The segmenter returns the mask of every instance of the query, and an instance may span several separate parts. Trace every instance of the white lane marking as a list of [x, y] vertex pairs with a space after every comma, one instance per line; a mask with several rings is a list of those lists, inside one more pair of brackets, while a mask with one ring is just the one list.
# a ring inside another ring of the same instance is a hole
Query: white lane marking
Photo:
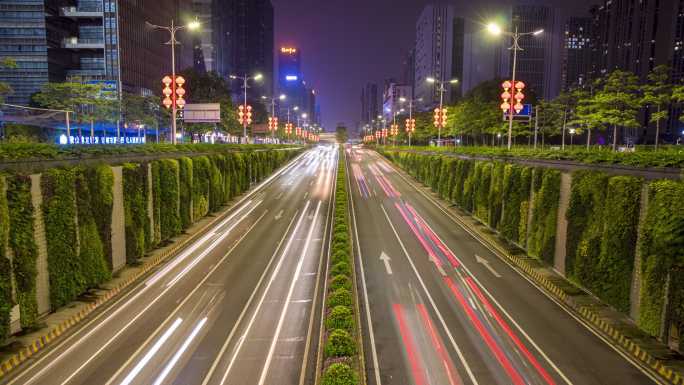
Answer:
[[380, 259], [384, 264], [385, 269], [388, 275], [392, 275], [393, 274], [390, 263], [391, 258], [383, 251], [381, 254]]
[[310, 227], [303, 251], [301, 253], [295, 272], [295, 274], [291, 282], [284, 306], [283, 307], [267, 356], [258, 384], [260, 385], [264, 385], [266, 380], [277, 342], [288, 310], [295, 286], [299, 278], [306, 255], [312, 242], [311, 238], [315, 229], [318, 216], [322, 201], [319, 201], [314, 216], [314, 220]]
[[[169, 320], [175, 316], [175, 315], [195, 293], [209, 278], [213, 273], [227, 258], [240, 243], [263, 218], [269, 211], [265, 211], [247, 230], [228, 251], [197, 285], [176, 307], [172, 312], [138, 348], [126, 361], [109, 380], [106, 385], [111, 384], [114, 379], [137, 357], [144, 348]], [[120, 330], [115, 337], [122, 333], [153, 304], [151, 303], [130, 322]], [[75, 372], [66, 380], [61, 384], [63, 385], [70, 381], [73, 377], [95, 357], [92, 356], [81, 365], [76, 372]], [[103, 350], [112, 342], [113, 338], [97, 351], [99, 352]], [[167, 287], [160, 296], [167, 292], [172, 287]]]
[[175, 354], [157, 378], [153, 384], [154, 385], [161, 385], [165, 378], [166, 378], [180, 358], [187, 349], [207, 321], [207, 317], [204, 317], [195, 327], [191, 333], [186, 339], [183, 344]]
[[375, 380], [375, 385], [381, 385], [379, 362], [378, 363], [377, 351], [369, 304], [365, 273], [363, 265], [363, 260], [358, 233], [353, 194], [350, 194], [351, 214], [354, 232], [354, 236], [356, 243], [356, 251], [358, 263], [360, 270], [360, 274], [364, 300], [365, 310], [370, 341], [372, 359], [374, 368], [373, 369]]
[[257, 208], [263, 201], [259, 201], [246, 213], [239, 219], [235, 222], [215, 241], [206, 248], [201, 254], [194, 258], [192, 262], [185, 267], [182, 271], [167, 284], [167, 287], [170, 287], [174, 285], [184, 276], [191, 270], [215, 248], [220, 243], [229, 235], [231, 231]]
[[[125, 308], [135, 301], [142, 294], [147, 290], [145, 283], [141, 282], [113, 303], [108, 309], [112, 309], [129, 296], [142, 287], [143, 288], [112, 313], [106, 312], [101, 312], [81, 327], [77, 333], [72, 334], [62, 341], [60, 341], [58, 346], [68, 346], [65, 350], [60, 353], [58, 349], [52, 350], [48, 350], [44, 355], [40, 355], [27, 369], [5, 385], [13, 385], [19, 382], [26, 374], [30, 374], [28, 371], [54, 355], [58, 356], [47, 362], [45, 366], [39, 370], [27, 380], [21, 383], [21, 385], [29, 385], [42, 375], [65, 356], [74, 350], [87, 339], [115, 317]], [[295, 169], [307, 153], [302, 153], [292, 160], [291, 163], [266, 179], [235, 203], [234, 207], [238, 207], [244, 203], [251, 197], [259, 192], [263, 189], [275, 179], [291, 170]], [[105, 316], [104, 320], [90, 329], [89, 327]], [[88, 330], [87, 333], [79, 338], [78, 333], [82, 330]], [[100, 353], [104, 348], [100, 348], [91, 358]], [[115, 339], [124, 330], [120, 330], [112, 339]], [[72, 339], [77, 339], [74, 343], [68, 344]], [[149, 306], [143, 311], [138, 314], [142, 314]]]
[[255, 296], [268, 272], [278, 252], [289, 232], [289, 231], [297, 216], [298, 212], [295, 212], [287, 228], [279, 242], [266, 267], [263, 271], [258, 281], [247, 302], [243, 308], [241, 313], [234, 325], [229, 335], [209, 370], [202, 383], [202, 385], [207, 385], [214, 372], [215, 371], [229, 344], [242, 321]]
[[[286, 255], [289, 250], [301, 224], [302, 224], [311, 201], [307, 201], [305, 206], [285, 247], [265, 289], [250, 320], [244, 333], [241, 337], [227, 368], [220, 382], [221, 385], [224, 384], [234, 364], [247, 336], [250, 331], [263, 304], [271, 285], [274, 281], [281, 267]], [[209, 377], [207, 377], [208, 382]]]
[[[567, 384], [573, 384], [554, 362], [545, 353], [537, 344], [500, 304], [469, 270], [464, 264], [461, 264], [470, 277], [472, 277], [477, 284], [496, 306], [503, 312], [506, 317], [545, 360]], [[473, 237], [478, 242], [494, 254], [498, 256], [497, 252], [489, 246], [479, 240], [479, 238], [463, 225], [456, 220], [433, 199], [422, 191], [399, 172], [396, 172], [404, 181], [416, 190], [441, 211], [456, 224]], [[507, 264], [523, 278], [529, 282], [548, 298], [552, 300], [557, 304], [568, 314], [577, 320], [580, 321], [576, 316], [566, 309], [555, 299], [548, 294], [527, 277], [520, 272], [503, 258], [499, 259]], [[636, 364], [628, 359], [628, 362], [632, 363], [635, 367], [655, 381], [655, 379]], [[599, 336], [596, 332], [589, 328], [584, 322], [579, 322], [594, 334]], [[605, 342], [615, 350], [626, 358], [619, 350], [601, 338]], [[435, 231], [436, 236], [444, 245], [445, 244]]]
[[[189, 249], [184, 250], [184, 252], [169, 263], [151, 277], [145, 282], [145, 286], [151, 286], [161, 279], [170, 271], [176, 267], [213, 236], [217, 235], [216, 230], [208, 233], [199, 240], [194, 243]], [[217, 229], [222, 227], [252, 203], [252, 199], [246, 202], [246, 203], [215, 227]]]
[[439, 320], [451, 343], [466, 371], [470, 379], [474, 385], [479, 385], [462, 352], [456, 343], [451, 332], [446, 323], [443, 317], [426, 286], [412, 259], [391, 220], [383, 205], [381, 207], [386, 219], [390, 226], [395, 236], [405, 255], [424, 291], [427, 296], [429, 301]]
[[275, 217], [276, 222], [277, 221], [282, 218], [284, 211], [282, 208]]
[[140, 372], [144, 367], [152, 358], [166, 341], [170, 338], [171, 334], [176, 330], [183, 320], [179, 317], [164, 333], [160, 338], [143, 357], [128, 375], [124, 379], [120, 384], [123, 385], [129, 385]]
[[475, 253], [475, 258], [477, 263], [481, 264], [495, 276], [495, 277], [499, 278], [503, 277], [493, 268], [488, 260], [476, 254]]

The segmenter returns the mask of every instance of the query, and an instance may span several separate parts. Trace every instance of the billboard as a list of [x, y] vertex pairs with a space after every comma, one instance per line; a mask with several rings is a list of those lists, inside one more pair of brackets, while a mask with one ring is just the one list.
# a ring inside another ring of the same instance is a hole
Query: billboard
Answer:
[[220, 108], [220, 103], [204, 103], [202, 104], [186, 104], [183, 110], [183, 121], [186, 123], [221, 123]]

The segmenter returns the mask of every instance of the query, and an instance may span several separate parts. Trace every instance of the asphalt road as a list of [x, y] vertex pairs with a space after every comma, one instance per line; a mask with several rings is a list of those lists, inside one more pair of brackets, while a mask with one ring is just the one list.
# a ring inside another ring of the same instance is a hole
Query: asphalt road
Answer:
[[590, 331], [458, 225], [433, 201], [413, 186], [413, 182], [377, 154], [368, 150], [348, 149], [347, 154], [353, 210], [352, 222], [359, 273], [359, 290], [361, 297], [368, 384], [483, 384], [650, 384], [655, 382]]
[[26, 367], [5, 382], [10, 385], [69, 384], [77, 385], [180, 384], [302, 384], [311, 382], [314, 367], [321, 301], [322, 255], [327, 251], [332, 196], [337, 164], [337, 148], [321, 146], [308, 151], [255, 188], [231, 209], [231, 214], [202, 237], [122, 296], [112, 305], [46, 351], [32, 358]]

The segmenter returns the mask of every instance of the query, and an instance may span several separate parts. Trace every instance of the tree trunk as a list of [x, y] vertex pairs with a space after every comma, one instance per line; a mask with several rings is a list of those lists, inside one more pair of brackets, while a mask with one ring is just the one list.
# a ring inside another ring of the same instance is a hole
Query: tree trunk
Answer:
[[613, 129], [613, 142], [612, 147], [613, 151], [616, 151], [617, 149], [617, 126], [618, 125], [614, 124]]
[[590, 148], [591, 133], [591, 129], [589, 128], [587, 128], [587, 144], [586, 142], [587, 150], [591, 149]]
[[[656, 121], [656, 126], [655, 145], [655, 150], [658, 150], [659, 134], [659, 125], [660, 119], [659, 117]], [[658, 114], [660, 113], [661, 107], [662, 106], [658, 105]]]

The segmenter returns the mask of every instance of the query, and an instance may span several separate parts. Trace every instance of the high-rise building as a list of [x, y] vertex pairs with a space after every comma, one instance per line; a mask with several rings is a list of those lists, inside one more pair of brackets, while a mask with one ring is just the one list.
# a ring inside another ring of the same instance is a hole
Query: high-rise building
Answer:
[[404, 60], [402, 63], [402, 70], [400, 79], [401, 83], [411, 86], [411, 94], [413, 95], [414, 91], [415, 79], [415, 47], [412, 47], [406, 55]]
[[[28, 104], [32, 95], [48, 82], [77, 81], [103, 83], [110, 91], [117, 91], [120, 85], [124, 91], [150, 95], [160, 87], [162, 75], [170, 72], [170, 57], [169, 46], [163, 44], [169, 37], [145, 29], [145, 21], [165, 26], [172, 19], [178, 19], [179, 11], [184, 2], [177, 0], [166, 3], [128, 0], [85, 0], [56, 2], [39, 0], [20, 1], [0, 0], [0, 58], [13, 58], [17, 63], [17, 69], [0, 69], [0, 81], [8, 82], [15, 92], [6, 99], [11, 103]], [[177, 60], [178, 68], [190, 62], [179, 50]]]
[[362, 88], [361, 99], [361, 125], [370, 124], [380, 113], [380, 102], [377, 84], [372, 83], [368, 83]]
[[582, 86], [587, 82], [589, 74], [591, 59], [591, 19], [587, 17], [571, 17], [566, 20], [564, 30], [562, 56], [561, 81], [562, 89], [567, 90], [573, 87]]
[[405, 98], [407, 100], [411, 100], [413, 96], [412, 91], [412, 87], [408, 85], [392, 82], [386, 85], [383, 94], [383, 116], [389, 121], [393, 119], [393, 115], [402, 108], [401, 98]]
[[[222, 60], [229, 63], [228, 67], [231, 74], [236, 74], [241, 76], [259, 73], [263, 74], [263, 80], [261, 84], [251, 88], [248, 93], [252, 99], [264, 94], [271, 95], [275, 89], [274, 68], [274, 11], [270, 0], [215, 0], [221, 3], [220, 7], [230, 11], [228, 20], [224, 22], [230, 26], [227, 32], [229, 46], [227, 52], [223, 52]], [[234, 87], [235, 95], [240, 94], [240, 87]]]
[[[637, 4], [626, 0], [609, 0], [591, 9], [592, 22], [590, 79], [599, 78], [617, 69], [633, 72], [644, 82], [649, 72], [658, 65], [665, 65], [672, 68], [672, 77], [675, 82], [680, 82], [684, 77], [684, 12], [684, 2], [677, 0], [643, 1]], [[655, 127], [646, 130], [622, 129], [623, 143], [653, 143]], [[679, 119], [680, 109], [672, 106], [668, 122], [661, 130], [663, 137], [673, 139], [681, 132]], [[645, 122], [650, 111], [645, 110], [640, 119]]]
[[412, 82], [412, 93], [417, 98], [423, 100], [421, 104], [425, 109], [440, 103], [439, 83], [427, 83], [426, 79], [432, 77], [440, 81], [459, 80], [457, 84], [448, 85], [444, 97], [444, 103], [453, 102], [462, 95], [462, 84], [465, 60], [464, 54], [465, 42], [465, 19], [455, 16], [456, 12], [454, 6], [448, 5], [429, 5], [424, 8], [416, 24], [416, 43], [412, 58], [414, 71]]
[[[522, 50], [517, 53], [516, 79], [524, 82], [528, 91], [533, 91], [538, 98], [551, 99], [558, 95], [560, 88], [561, 48], [562, 24], [558, 9], [545, 5], [519, 4], [512, 7], [512, 13], [507, 28], [513, 29], [517, 28], [519, 32], [525, 33], [543, 29], [543, 33], [537, 36], [525, 36], [519, 39], [519, 44]], [[501, 66], [501, 75], [506, 78], [510, 77], [512, 73], [513, 51], [508, 49], [512, 44], [512, 39], [506, 39], [508, 44], [502, 45]]]
[[202, 72], [209, 71], [213, 71], [217, 72], [217, 54], [216, 45], [217, 37], [214, 29], [218, 23], [218, 18], [215, 13], [215, 4], [219, 1], [213, 0], [192, 0], [191, 7], [192, 14], [201, 24], [200, 30], [192, 33], [193, 59], [193, 66], [195, 70]]

